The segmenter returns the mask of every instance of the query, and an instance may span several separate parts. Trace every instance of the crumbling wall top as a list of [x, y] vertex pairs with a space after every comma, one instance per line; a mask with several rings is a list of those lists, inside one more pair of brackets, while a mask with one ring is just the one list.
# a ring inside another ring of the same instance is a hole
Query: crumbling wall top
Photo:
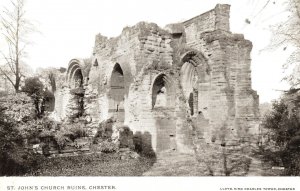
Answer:
[[163, 29], [156, 24], [155, 23], [141, 22], [140, 22], [135, 25], [130, 27], [128, 26], [123, 28], [122, 32], [119, 36], [110, 38], [108, 38], [100, 34], [96, 35], [95, 39], [95, 43], [94, 47], [93, 54], [94, 55], [100, 52], [106, 51], [110, 53], [114, 51], [119, 44], [123, 44], [120, 42], [130, 42], [132, 39], [137, 38], [140, 40], [142, 40], [147, 36], [154, 34], [166, 35], [167, 36], [171, 34], [168, 31]]
[[230, 31], [230, 25], [229, 21], [230, 15], [230, 5], [224, 4], [217, 4], [214, 9], [192, 18], [188, 20], [183, 22], [183, 26], [187, 27], [193, 24], [197, 26], [197, 28], [203, 32], [209, 31], [220, 30]]

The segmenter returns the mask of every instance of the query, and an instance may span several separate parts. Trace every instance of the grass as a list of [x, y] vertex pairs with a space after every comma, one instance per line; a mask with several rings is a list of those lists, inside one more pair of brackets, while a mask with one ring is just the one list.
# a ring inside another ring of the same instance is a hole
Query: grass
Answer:
[[192, 154], [188, 154], [180, 153], [172, 151], [167, 151], [159, 153], [158, 152], [158, 156], [157, 161], [150, 170], [143, 174], [146, 176], [208, 176], [208, 172], [206, 168], [203, 164], [199, 164], [195, 159], [195, 156]]
[[115, 153], [111, 154], [99, 153], [92, 153], [94, 154], [65, 157], [50, 158], [40, 157], [38, 163], [38, 167], [34, 170], [24, 175], [27, 176], [141, 176], [145, 172], [152, 166], [156, 159], [143, 156], [137, 159], [125, 160], [121, 160], [119, 155]]

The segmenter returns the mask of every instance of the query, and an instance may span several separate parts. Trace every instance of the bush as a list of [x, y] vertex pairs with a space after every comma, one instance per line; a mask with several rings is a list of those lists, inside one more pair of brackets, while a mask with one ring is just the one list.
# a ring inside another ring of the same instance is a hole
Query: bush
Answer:
[[110, 118], [100, 123], [98, 128], [97, 131], [96, 135], [94, 137], [93, 143], [96, 144], [104, 140], [111, 140], [111, 138], [113, 133], [113, 129], [112, 128], [115, 121], [114, 117]]
[[42, 82], [40, 81], [38, 77], [32, 77], [30, 78], [26, 78], [25, 80], [25, 84], [22, 88], [22, 92], [24, 92], [29, 96], [30, 96], [33, 101], [35, 107], [36, 117], [41, 118], [44, 112], [44, 100], [43, 96], [44, 92], [44, 86]]
[[55, 133], [54, 139], [56, 142], [58, 146], [59, 151], [60, 150], [64, 149], [64, 147], [68, 144], [66, 143], [71, 142], [70, 138], [64, 133], [67, 133], [63, 131], [59, 131]]
[[118, 150], [118, 146], [114, 143], [110, 141], [106, 140], [104, 140], [104, 141], [98, 144], [98, 146], [97, 150], [98, 150], [104, 153], [112, 153], [117, 151]]
[[65, 136], [67, 136], [73, 141], [78, 138], [82, 137], [86, 137], [88, 136], [85, 124], [80, 122], [76, 123], [66, 124], [63, 124], [60, 130], [61, 131], [62, 131]]
[[88, 135], [87, 131], [85, 125], [86, 124], [80, 123], [79, 123], [72, 124], [73, 127], [69, 129], [71, 133], [72, 133], [70, 138], [73, 140], [78, 139], [76, 138], [87, 137]]
[[261, 149], [261, 153], [266, 160], [272, 158], [271, 161], [274, 165], [282, 164], [285, 168], [284, 175], [300, 175], [300, 165], [299, 161], [300, 155], [300, 120], [298, 116], [299, 109], [298, 104], [300, 103], [300, 99], [293, 99], [291, 103], [288, 98], [291, 95], [287, 95], [280, 100], [273, 103], [273, 109], [265, 118], [263, 122], [263, 127], [269, 130], [266, 136], [272, 141], [264, 142]]
[[14, 120], [13, 120], [8, 116], [4, 114], [5, 109], [0, 106], [0, 146], [1, 144], [0, 151], [0, 175], [3, 176], [21, 175], [30, 170], [36, 168], [36, 159], [34, 154], [25, 150], [23, 143], [23, 136], [19, 130]]
[[5, 115], [11, 119], [13, 121], [20, 123], [25, 123], [32, 120], [34, 117], [34, 106], [33, 102], [30, 97], [23, 93], [17, 93], [19, 94], [8, 95], [10, 96], [1, 97], [0, 101], [2, 105], [2, 109]]
[[85, 124], [78, 122], [79, 123], [67, 124], [62, 124], [60, 129], [59, 130], [54, 132], [54, 139], [56, 142], [60, 150], [61, 150], [70, 142], [74, 142], [75, 139], [88, 136], [87, 130], [85, 128]]

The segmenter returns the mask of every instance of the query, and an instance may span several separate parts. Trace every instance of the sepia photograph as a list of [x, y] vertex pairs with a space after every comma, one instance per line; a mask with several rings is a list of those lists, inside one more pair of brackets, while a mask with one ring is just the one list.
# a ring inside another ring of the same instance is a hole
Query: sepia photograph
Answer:
[[[98, 184], [74, 185], [75, 180], [88, 182], [88, 178], [109, 183], [116, 177], [120, 183], [126, 180], [130, 182], [146, 181], [145, 186], [157, 182], [173, 184], [171, 178], [182, 177], [173, 186], [182, 181], [207, 180], [213, 186], [214, 178], [227, 177], [243, 177], [242, 182], [255, 177], [260, 181], [267, 177], [276, 179], [277, 184], [282, 180], [299, 180], [300, 171], [300, 0], [295, 0], [129, 0], [0, 0], [0, 182], [4, 183], [0, 190], [126, 190], [114, 185]], [[211, 190], [297, 190], [294, 184], [277, 187], [234, 187], [221, 186]], [[38, 180], [48, 182], [49, 186], [19, 184], [15, 181]], [[65, 177], [59, 180], [62, 184], [50, 184], [54, 177]], [[74, 184], [64, 184], [64, 178]], [[154, 188], [159, 190], [159, 184]], [[194, 185], [186, 182], [188, 186]]]

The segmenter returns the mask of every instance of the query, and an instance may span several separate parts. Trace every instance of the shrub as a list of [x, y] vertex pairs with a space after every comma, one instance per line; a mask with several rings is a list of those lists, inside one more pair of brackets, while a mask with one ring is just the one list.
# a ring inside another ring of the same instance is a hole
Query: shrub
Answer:
[[56, 131], [54, 138], [59, 148], [59, 150], [61, 150], [65, 147], [68, 142], [71, 142], [70, 138], [64, 134], [67, 132], [62, 131], [58, 131], [57, 133]]
[[75, 139], [88, 136], [87, 130], [85, 128], [85, 124], [78, 122], [80, 123], [66, 124], [62, 124], [60, 129], [59, 130], [54, 132], [54, 139], [56, 142], [60, 150], [61, 150], [66, 146], [68, 142], [74, 142]]
[[85, 125], [86, 124], [80, 123], [76, 123], [71, 125], [73, 126], [73, 127], [69, 129], [72, 134], [72, 135], [71, 139], [74, 140], [78, 138], [85, 137], [89, 136], [88, 135]]
[[96, 144], [102, 141], [103, 140], [110, 140], [113, 133], [113, 129], [112, 128], [115, 121], [114, 117], [110, 118], [100, 123], [98, 128], [97, 131], [96, 135], [94, 137], [93, 143]]
[[25, 84], [22, 88], [23, 93], [24, 92], [29, 96], [30, 96], [33, 102], [35, 107], [36, 117], [40, 118], [44, 116], [46, 110], [47, 111], [53, 111], [54, 109], [54, 105], [55, 99], [54, 94], [47, 89], [48, 88], [44, 89], [44, 86], [42, 82], [40, 81], [38, 77], [33, 77], [25, 79]]
[[28, 171], [28, 170], [32, 169], [36, 167], [36, 162], [35, 157], [32, 153], [25, 150], [23, 146], [23, 137], [16, 124], [15, 121], [10, 118], [4, 113], [5, 109], [0, 106], [0, 146], [1, 144], [0, 151], [0, 176], [7, 175], [9, 176], [14, 175], [21, 175]]
[[152, 147], [151, 134], [148, 132], [142, 132], [138, 131], [133, 135], [133, 139], [134, 151], [135, 151], [140, 154], [147, 157], [154, 158], [156, 157], [156, 155]]
[[98, 150], [104, 153], [112, 153], [117, 151], [118, 150], [118, 146], [114, 143], [110, 141], [106, 140], [102, 141], [102, 142], [98, 144], [98, 146], [97, 150]]
[[[280, 100], [273, 103], [273, 108], [271, 112], [266, 116], [263, 122], [263, 127], [269, 130], [266, 136], [272, 141], [264, 142], [261, 148], [261, 153], [265, 159], [271, 161], [275, 165], [282, 164], [285, 168], [284, 175], [300, 175], [300, 166], [299, 162], [300, 154], [300, 127], [299, 110], [300, 96], [297, 97], [297, 92], [296, 95], [286, 95]], [[290, 96], [293, 99], [289, 99]]]
[[53, 131], [58, 128], [58, 124], [55, 122], [46, 117], [43, 118], [34, 120], [33, 120], [26, 123], [22, 124], [19, 125], [19, 129], [23, 136], [29, 140], [30, 142], [32, 139], [36, 139], [35, 140], [41, 137], [49, 136], [53, 135]]
[[22, 88], [22, 92], [24, 92], [29, 96], [30, 96], [33, 101], [35, 107], [36, 117], [40, 118], [41, 117], [43, 116], [44, 110], [44, 86], [42, 82], [40, 81], [38, 77], [31, 77], [25, 79], [25, 84]]
[[80, 122], [77, 123], [63, 124], [60, 130], [61, 131], [62, 131], [65, 136], [67, 136], [73, 141], [78, 138], [83, 137], [87, 137], [88, 135], [85, 124]]
[[8, 96], [8, 92], [6, 91], [0, 90], [0, 97], [3, 97]]
[[17, 93], [19, 94], [8, 95], [10, 96], [1, 97], [0, 101], [2, 105], [2, 109], [5, 115], [11, 119], [13, 121], [20, 123], [25, 123], [32, 120], [34, 117], [34, 106], [33, 102], [30, 97], [23, 93]]

